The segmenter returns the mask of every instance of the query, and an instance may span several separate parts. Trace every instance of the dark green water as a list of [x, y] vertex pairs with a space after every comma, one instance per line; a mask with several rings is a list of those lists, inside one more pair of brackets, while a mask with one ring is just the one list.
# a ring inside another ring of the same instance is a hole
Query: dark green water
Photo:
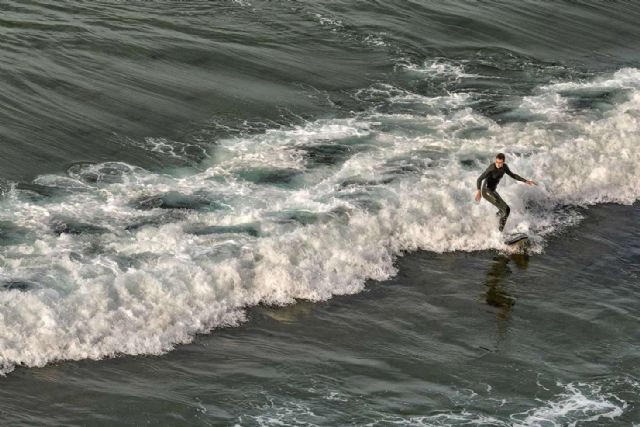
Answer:
[[[462, 425], [590, 426], [640, 424], [638, 322], [640, 262], [640, 144], [640, 9], [632, 2], [406, 2], [287, 1], [91, 2], [4, 1], [0, 6], [0, 355], [0, 418], [5, 425]], [[540, 183], [533, 189], [505, 178], [498, 189], [513, 210], [506, 231], [528, 233], [531, 244], [526, 253], [505, 248], [491, 205], [473, 202], [476, 179], [498, 150], [506, 153], [511, 170]]]

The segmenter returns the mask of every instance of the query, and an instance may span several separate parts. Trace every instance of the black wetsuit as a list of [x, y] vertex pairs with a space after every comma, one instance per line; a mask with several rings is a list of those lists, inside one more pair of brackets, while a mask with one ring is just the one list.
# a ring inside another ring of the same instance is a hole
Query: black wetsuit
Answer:
[[502, 231], [505, 225], [510, 212], [510, 208], [497, 192], [496, 188], [505, 173], [514, 179], [519, 181], [526, 182], [526, 180], [518, 175], [511, 172], [506, 163], [501, 168], [497, 168], [494, 162], [481, 174], [477, 181], [477, 189], [480, 190], [482, 186], [482, 196], [499, 209], [498, 214], [501, 216], [499, 229]]

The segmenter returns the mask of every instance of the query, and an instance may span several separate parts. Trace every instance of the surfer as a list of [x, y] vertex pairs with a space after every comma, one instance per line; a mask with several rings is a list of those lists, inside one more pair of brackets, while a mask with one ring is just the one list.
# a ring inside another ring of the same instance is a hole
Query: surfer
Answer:
[[499, 209], [497, 215], [500, 215], [499, 230], [503, 231], [505, 225], [510, 212], [510, 208], [497, 192], [496, 188], [505, 173], [514, 179], [526, 183], [531, 186], [537, 185], [534, 181], [525, 179], [511, 171], [505, 162], [505, 155], [502, 153], [498, 153], [495, 158], [495, 162], [490, 165], [480, 176], [477, 181], [477, 192], [475, 198], [476, 202], [480, 202], [481, 196]]

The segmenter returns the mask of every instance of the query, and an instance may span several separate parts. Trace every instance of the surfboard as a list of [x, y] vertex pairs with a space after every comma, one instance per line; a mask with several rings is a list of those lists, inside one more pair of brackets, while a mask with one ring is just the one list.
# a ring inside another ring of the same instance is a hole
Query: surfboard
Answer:
[[516, 233], [518, 234], [513, 234], [505, 236], [504, 243], [507, 245], [514, 245], [520, 243], [522, 244], [527, 242], [528, 240], [528, 235], [523, 233]]

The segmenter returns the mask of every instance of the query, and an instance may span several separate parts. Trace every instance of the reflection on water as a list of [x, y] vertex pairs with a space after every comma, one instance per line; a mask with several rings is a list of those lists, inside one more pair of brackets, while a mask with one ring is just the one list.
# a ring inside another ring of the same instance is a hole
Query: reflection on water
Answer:
[[495, 256], [492, 263], [486, 274], [485, 285], [487, 288], [485, 295], [485, 299], [488, 305], [496, 307], [500, 309], [497, 314], [500, 319], [506, 320], [509, 318], [512, 308], [515, 303], [515, 298], [508, 293], [505, 278], [511, 274], [511, 270], [508, 264], [512, 261], [520, 270], [528, 268], [529, 256], [525, 254], [512, 254], [508, 256], [502, 255]]

